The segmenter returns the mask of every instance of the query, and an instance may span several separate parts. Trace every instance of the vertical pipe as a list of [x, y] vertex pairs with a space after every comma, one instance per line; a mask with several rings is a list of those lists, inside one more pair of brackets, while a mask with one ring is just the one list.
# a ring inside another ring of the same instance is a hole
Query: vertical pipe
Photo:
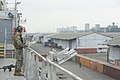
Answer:
[[15, 15], [14, 19], [15, 21], [15, 27], [17, 27], [17, 8], [16, 10], [17, 6], [17, 1], [15, 0], [15, 9], [14, 7]]
[[35, 80], [33, 78], [33, 74], [31, 74], [32, 72], [32, 65], [31, 67], [32, 63], [31, 56], [31, 51], [28, 51], [27, 56], [25, 57], [29, 57], [27, 59], [27, 66], [26, 64], [27, 67], [26, 74], [27, 72], [26, 76], [26, 80]]
[[56, 68], [53, 64], [52, 66], [52, 80], [57, 80], [56, 69]]
[[45, 61], [42, 61], [41, 72], [41, 80], [46, 80], [46, 74], [45, 72], [46, 68], [45, 70], [46, 66], [45, 67], [46, 63]]
[[25, 67], [25, 74], [26, 80], [28, 80], [29, 74], [28, 70], [29, 72], [29, 64], [28, 66], [29, 62], [29, 56], [30, 58], [29, 53], [29, 49], [27, 49], [26, 57], [25, 60], [26, 60], [25, 64], [26, 62]]
[[27, 49], [26, 47], [23, 51], [23, 70], [24, 74], [26, 70], [25, 68], [26, 64], [26, 59]]
[[[36, 55], [36, 76], [37, 80], [39, 80], [39, 58], [37, 57], [40, 57]], [[34, 59], [35, 61], [35, 56]]]
[[52, 66], [49, 62], [47, 66], [48, 66], [48, 80], [52, 80], [52, 73], [51, 68]]
[[4, 58], [6, 58], [6, 42], [7, 30], [5, 26], [5, 39], [4, 50]]

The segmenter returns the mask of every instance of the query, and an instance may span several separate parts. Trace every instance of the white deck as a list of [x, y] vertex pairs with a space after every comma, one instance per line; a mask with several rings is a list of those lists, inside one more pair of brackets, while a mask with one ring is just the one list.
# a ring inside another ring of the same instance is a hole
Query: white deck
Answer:
[[[0, 70], [0, 80], [25, 80], [25, 79], [22, 75], [22, 77], [12, 75], [14, 74], [14, 70], [13, 68], [11, 72], [10, 73], [8, 69], [4, 72], [1, 68]], [[15, 62], [15, 59], [0, 59], [0, 67], [6, 66], [12, 64], [16, 63]]]

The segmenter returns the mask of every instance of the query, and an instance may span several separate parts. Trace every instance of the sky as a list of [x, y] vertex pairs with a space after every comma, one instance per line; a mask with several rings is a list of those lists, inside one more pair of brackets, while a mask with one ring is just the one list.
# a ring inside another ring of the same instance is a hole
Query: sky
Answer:
[[[89, 23], [91, 28], [95, 26], [95, 24], [100, 24], [102, 28], [112, 24], [112, 22], [114, 22], [118, 25], [120, 26], [120, 0], [18, 0], [17, 1], [22, 3], [18, 5], [18, 9], [22, 14], [22, 19], [26, 19], [26, 23], [21, 25], [26, 27], [27, 32], [32, 32], [30, 33], [39, 32], [56, 32], [57, 30], [57, 28], [67, 27], [74, 26], [78, 26], [76, 27], [80, 30], [84, 30], [84, 27], [86, 23]], [[12, 0], [6, 0], [9, 2]], [[14, 3], [14, 0], [13, 1]]]

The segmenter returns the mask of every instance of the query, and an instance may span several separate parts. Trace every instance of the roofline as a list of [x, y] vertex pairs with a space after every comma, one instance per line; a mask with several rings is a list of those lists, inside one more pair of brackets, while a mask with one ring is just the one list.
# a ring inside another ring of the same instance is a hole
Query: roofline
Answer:
[[112, 38], [113, 38], [113, 37], [106, 35], [103, 34], [99, 32], [95, 32], [95, 33], [105, 36]]
[[79, 37], [76, 37], [76, 38], [68, 39], [64, 39], [54, 38], [50, 38], [53, 39], [64, 40], [73, 40], [77, 38]]
[[[54, 39], [67, 40], [71, 40], [81, 37], [85, 37], [83, 36], [89, 35], [94, 33], [105, 36], [110, 38], [114, 38], [103, 34], [101, 34], [98, 32], [89, 32], [91, 33], [87, 32], [86, 34], [80, 35], [77, 36], [71, 39], [64, 39], [56, 38], [52, 38], [52, 36], [49, 37], [50, 38]], [[60, 33], [57, 33], [53, 35], [53, 36], [59, 34]], [[79, 33], [78, 32], [78, 34], [79, 34]]]

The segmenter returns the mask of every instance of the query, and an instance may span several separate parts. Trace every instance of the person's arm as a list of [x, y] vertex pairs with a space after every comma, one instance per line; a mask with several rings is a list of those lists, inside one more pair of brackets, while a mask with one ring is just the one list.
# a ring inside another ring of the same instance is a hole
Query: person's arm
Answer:
[[25, 45], [21, 40], [19, 35], [16, 39], [18, 45], [23, 48], [27, 47], [27, 45]]

